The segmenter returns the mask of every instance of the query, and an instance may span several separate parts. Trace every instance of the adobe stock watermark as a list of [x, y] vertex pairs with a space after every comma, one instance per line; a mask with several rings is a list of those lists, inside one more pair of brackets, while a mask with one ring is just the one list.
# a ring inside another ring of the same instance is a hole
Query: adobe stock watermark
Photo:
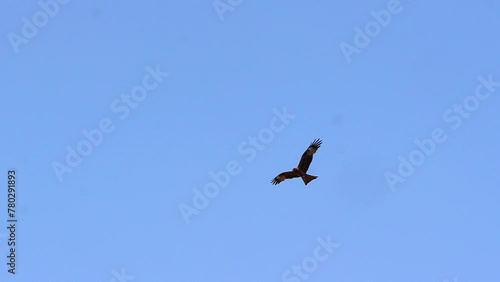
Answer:
[[[89, 130], [85, 129], [81, 131], [83, 138], [73, 147], [69, 145], [65, 147], [66, 155], [63, 163], [54, 160], [51, 165], [54, 172], [60, 183], [62, 183], [64, 174], [74, 172], [72, 171], [82, 163], [84, 158], [88, 156], [93, 152], [94, 148], [99, 146], [104, 140], [105, 134], [109, 134], [114, 131], [116, 127], [112, 119], [107, 116], [101, 119], [96, 127]], [[129, 94], [123, 94], [118, 98], [112, 101], [110, 105], [111, 112], [115, 114], [118, 119], [122, 121], [129, 117], [131, 111], [135, 109], [148, 97], [149, 93], [157, 88], [169, 74], [160, 70], [160, 66], [157, 64], [155, 70], [149, 66], [145, 68], [147, 73], [142, 79], [142, 83], [132, 88]]]
[[113, 276], [114, 277], [110, 279], [109, 282], [122, 282], [131, 281], [135, 280], [135, 276], [129, 275], [126, 273], [126, 269], [122, 267], [121, 271], [119, 273], [117, 270], [113, 269], [111, 272], [111, 273]]
[[[416, 139], [414, 142], [417, 148], [412, 151], [405, 158], [402, 154], [398, 156], [399, 164], [395, 173], [389, 170], [385, 171], [384, 176], [389, 187], [394, 193], [396, 184], [403, 183], [411, 176], [415, 173], [417, 167], [421, 166], [436, 150], [438, 144], [444, 143], [449, 138], [443, 128], [438, 127], [432, 130], [430, 137], [420, 140]], [[459, 129], [462, 125], [464, 120], [470, 118], [472, 113], [478, 109], [482, 102], [486, 101], [495, 91], [495, 88], [500, 87], [500, 81], [494, 81], [491, 74], [486, 77], [478, 76], [479, 83], [476, 85], [474, 94], [466, 96], [461, 103], [452, 105], [454, 106], [447, 109], [442, 115], [444, 122], [449, 124], [453, 130]]]
[[233, 12], [237, 6], [238, 7], [244, 1], [242, 0], [214, 0], [212, 4], [214, 9], [216, 12], [218, 16], [221, 21], [224, 21], [224, 15], [228, 12]]
[[62, 5], [67, 5], [71, 0], [42, 0], [38, 2], [40, 9], [33, 14], [29, 20], [26, 16], [21, 18], [22, 24], [21, 31], [20, 35], [13, 32], [8, 32], [7, 37], [13, 50], [16, 54], [20, 51], [19, 47], [23, 44], [27, 44], [29, 40], [35, 37], [38, 33], [41, 28], [45, 27], [48, 23], [50, 18], [54, 18], [59, 12]]
[[363, 29], [355, 25], [354, 30], [355, 34], [353, 40], [353, 44], [350, 44], [343, 41], [339, 45], [340, 49], [349, 64], [352, 60], [351, 58], [353, 54], [360, 54], [362, 49], [367, 48], [371, 41], [379, 35], [383, 28], [386, 28], [391, 22], [393, 16], [403, 12], [403, 6], [401, 5], [399, 0], [390, 0], [387, 4], [386, 8], [379, 11], [369, 11], [373, 19], [364, 24]]
[[284, 271], [281, 277], [283, 282], [298, 282], [309, 279], [310, 275], [311, 274], [316, 271], [319, 266], [319, 263], [326, 261], [330, 257], [334, 250], [340, 247], [341, 245], [337, 243], [331, 242], [331, 235], [328, 235], [325, 241], [322, 237], [318, 237], [316, 240], [318, 244], [313, 251], [312, 255], [304, 258], [298, 265], [292, 265], [291, 270]]
[[[240, 174], [243, 169], [237, 160], [231, 160], [226, 163], [225, 169], [214, 173], [213, 171], [208, 173], [212, 181], [205, 184], [201, 190], [197, 188], [193, 188], [193, 196], [191, 202], [192, 206], [181, 202], [178, 206], [179, 210], [186, 224], [190, 224], [192, 215], [199, 215], [201, 211], [209, 206], [210, 200], [216, 198], [219, 194], [221, 189], [227, 188], [230, 183], [231, 178]], [[256, 136], [249, 136], [246, 141], [241, 142], [236, 149], [240, 155], [247, 156], [245, 159], [248, 163], [252, 162], [257, 156], [258, 152], [264, 150], [268, 144], [273, 141], [276, 134], [284, 130], [291, 120], [295, 118], [295, 115], [288, 113], [285, 106], [281, 111], [277, 109], [273, 109], [273, 116], [270, 120], [267, 126], [261, 129]]]

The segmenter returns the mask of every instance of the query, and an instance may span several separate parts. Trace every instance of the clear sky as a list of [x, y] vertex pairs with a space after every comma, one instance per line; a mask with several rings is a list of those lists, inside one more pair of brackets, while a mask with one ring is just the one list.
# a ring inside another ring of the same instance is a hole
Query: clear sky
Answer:
[[[500, 184], [499, 170], [500, 44], [499, 1], [366, 1], [249, 1], [245, 0], [163, 1], [22, 1], [0, 1], [0, 82], [2, 93], [1, 129], [0, 248], [0, 281], [88, 282], [149, 281], [195, 282], [248, 281], [438, 282], [500, 281]], [[269, 181], [279, 173], [295, 167], [305, 149], [316, 137], [324, 140], [307, 173], [319, 176], [306, 187], [300, 179], [287, 180], [274, 187]], [[9, 169], [16, 169], [15, 233], [8, 230], [8, 174]], [[9, 236], [15, 236], [15, 275], [8, 272]]]

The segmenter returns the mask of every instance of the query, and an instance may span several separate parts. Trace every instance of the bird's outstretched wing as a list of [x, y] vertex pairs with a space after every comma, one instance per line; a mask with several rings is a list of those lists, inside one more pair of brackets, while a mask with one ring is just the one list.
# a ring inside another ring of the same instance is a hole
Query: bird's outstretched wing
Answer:
[[276, 185], [283, 181], [287, 179], [290, 179], [299, 177], [301, 176], [292, 171], [287, 171], [281, 173], [272, 180], [271, 183], [274, 185]]
[[306, 173], [313, 159], [313, 156], [319, 148], [323, 142], [319, 139], [315, 139], [303, 154], [298, 165], [298, 168], [305, 173]]

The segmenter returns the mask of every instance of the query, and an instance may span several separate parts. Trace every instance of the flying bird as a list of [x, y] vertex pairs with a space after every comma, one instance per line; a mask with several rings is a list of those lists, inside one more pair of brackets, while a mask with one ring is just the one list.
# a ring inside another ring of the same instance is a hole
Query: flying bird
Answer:
[[303, 154], [298, 165], [298, 167], [294, 168], [290, 171], [283, 172], [276, 176], [271, 182], [274, 185], [276, 185], [283, 181], [287, 179], [291, 179], [301, 177], [305, 185], [306, 185], [310, 182], [319, 176], [313, 176], [306, 173], [313, 159], [313, 156], [319, 148], [323, 142], [319, 139], [315, 139], [309, 146]]

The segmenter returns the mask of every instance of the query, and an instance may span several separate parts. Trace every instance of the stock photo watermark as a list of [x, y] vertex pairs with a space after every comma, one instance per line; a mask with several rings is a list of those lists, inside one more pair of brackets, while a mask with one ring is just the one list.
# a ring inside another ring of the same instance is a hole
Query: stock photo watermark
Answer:
[[[437, 127], [432, 130], [430, 137], [420, 140], [416, 139], [414, 142], [417, 148], [413, 150], [405, 156], [401, 155], [398, 156], [399, 163], [395, 172], [388, 170], [383, 174], [388, 185], [394, 193], [396, 184], [403, 183], [411, 176], [415, 173], [417, 167], [421, 166], [436, 150], [438, 145], [444, 143], [448, 138], [445, 128]], [[478, 110], [482, 102], [487, 101], [495, 91], [495, 88], [500, 87], [500, 81], [494, 81], [490, 73], [486, 78], [482, 76], [477, 77], [479, 82], [475, 88], [474, 94], [466, 96], [460, 103], [454, 105], [446, 110], [442, 115], [443, 121], [450, 125], [451, 129], [458, 130], [462, 125], [464, 120], [470, 118], [472, 113]]]
[[[234, 160], [230, 160], [225, 164], [225, 169], [214, 173], [213, 171], [209, 172], [211, 181], [205, 184], [202, 190], [195, 188], [193, 190], [193, 197], [190, 205], [181, 202], [178, 207], [183, 218], [186, 224], [190, 224], [192, 215], [199, 215], [201, 210], [205, 209], [210, 203], [210, 199], [213, 199], [219, 195], [221, 188], [225, 188], [229, 185], [231, 178], [240, 174], [243, 169], [238, 161]], [[247, 156], [245, 159], [248, 163], [253, 161], [259, 152], [265, 149], [267, 144], [271, 143], [274, 139], [275, 134], [283, 131], [290, 121], [295, 118], [295, 115], [288, 113], [285, 107], [280, 111], [277, 109], [273, 109], [273, 116], [270, 120], [268, 126], [261, 129], [256, 136], [249, 136], [246, 141], [241, 142], [236, 149], [240, 155]]]
[[7, 203], [6, 207], [8, 218], [6, 221], [6, 228], [8, 231], [8, 237], [7, 244], [8, 248], [7, 263], [6, 263], [9, 267], [7, 271], [11, 274], [16, 274], [16, 264], [18, 259], [17, 252], [17, 223], [18, 219], [17, 212], [17, 184], [18, 180], [17, 171], [13, 169], [7, 170]]
[[[93, 152], [94, 148], [98, 147], [103, 141], [106, 134], [111, 134], [117, 127], [111, 118], [106, 117], [101, 119], [96, 127], [89, 130], [85, 129], [81, 131], [83, 138], [73, 147], [69, 145], [65, 147], [66, 155], [63, 163], [56, 161], [52, 161], [52, 168], [60, 183], [62, 183], [64, 174], [73, 172], [75, 168], [82, 164], [83, 160]], [[115, 114], [118, 119], [122, 121], [129, 117], [131, 111], [135, 109], [147, 98], [151, 91], [155, 90], [169, 74], [160, 70], [160, 66], [157, 64], [155, 70], [149, 66], [146, 67], [147, 74], [142, 78], [142, 83], [132, 88], [129, 94], [123, 94], [118, 98], [112, 101], [110, 105], [111, 112]]]
[[126, 269], [122, 267], [120, 272], [114, 269], [110, 272], [113, 276], [114, 277], [110, 279], [109, 282], [122, 282], [131, 281], [135, 280], [135, 276], [129, 275], [126, 273]]
[[28, 44], [30, 39], [34, 38], [38, 34], [39, 30], [46, 26], [49, 22], [50, 18], [54, 18], [60, 11], [61, 7], [68, 4], [70, 0], [43, 0], [38, 2], [39, 10], [34, 13], [31, 18], [23, 17], [21, 18], [22, 26], [19, 34], [12, 32], [7, 33], [7, 37], [13, 50], [16, 54], [20, 51], [19, 47], [23, 44]]
[[370, 45], [371, 41], [381, 33], [382, 29], [387, 27], [391, 22], [394, 15], [401, 13], [404, 9], [399, 0], [391, 0], [387, 3], [386, 8], [378, 11], [373, 10], [369, 12], [373, 20], [366, 22], [362, 28], [356, 26], [353, 28], [355, 33], [351, 44], [343, 41], [339, 45], [341, 51], [348, 63], [352, 62], [351, 58], [353, 54], [360, 54], [362, 50]]
[[328, 235], [325, 240], [319, 236], [316, 240], [318, 244], [313, 251], [312, 255], [304, 258], [299, 264], [295, 264], [291, 266], [291, 269], [284, 271], [281, 277], [283, 282], [298, 282], [309, 279], [311, 274], [317, 270], [320, 262], [323, 262], [327, 260], [335, 250], [341, 246], [340, 244], [332, 242], [331, 235]]
[[237, 6], [238, 7], [244, 1], [242, 0], [214, 0], [212, 3], [214, 9], [218, 16], [221, 21], [224, 21], [225, 17], [223, 16], [228, 12], [233, 12]]

